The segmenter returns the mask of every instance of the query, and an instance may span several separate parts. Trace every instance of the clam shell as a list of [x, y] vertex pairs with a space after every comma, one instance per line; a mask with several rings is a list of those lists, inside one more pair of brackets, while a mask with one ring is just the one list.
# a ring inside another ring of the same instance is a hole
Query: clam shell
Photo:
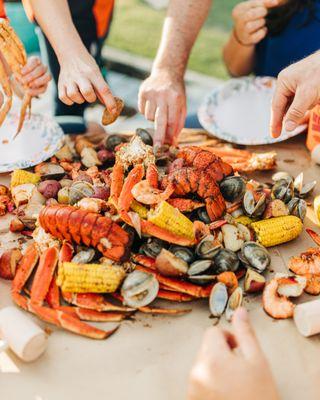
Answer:
[[236, 309], [240, 307], [242, 303], [243, 297], [243, 291], [241, 287], [237, 287], [239, 288], [236, 288], [230, 297], [227, 304], [226, 311], [226, 317], [227, 321], [231, 321], [234, 313]]
[[121, 289], [121, 294], [124, 299], [124, 303], [130, 307], [135, 308], [146, 306], [155, 300], [157, 296], [159, 289], [159, 283], [155, 276], [151, 274], [141, 271], [136, 270], [128, 274], [123, 283]]
[[72, 262], [80, 264], [86, 264], [93, 260], [95, 253], [94, 249], [88, 248], [89, 249], [79, 251], [72, 259]]
[[216, 317], [220, 317], [223, 313], [226, 307], [228, 300], [228, 294], [226, 285], [223, 283], [218, 283], [216, 284], [215, 284], [211, 291], [209, 299], [209, 308], [212, 315], [212, 316]]
[[221, 243], [217, 241], [213, 235], [207, 235], [209, 236], [204, 237], [196, 247], [195, 251], [196, 255], [202, 259], [212, 259], [222, 247]]
[[169, 251], [173, 253], [176, 257], [180, 258], [187, 263], [190, 264], [194, 261], [195, 257], [193, 251], [189, 248], [181, 246], [170, 246]]
[[237, 254], [230, 250], [226, 249], [221, 249], [214, 258], [214, 272], [217, 274], [224, 272], [229, 271], [235, 272], [238, 268], [240, 263]]
[[266, 248], [259, 244], [251, 241], [252, 242], [246, 242], [242, 247], [241, 251], [241, 255], [248, 263], [252, 268], [261, 273], [270, 265], [271, 259], [269, 254]]
[[245, 193], [246, 189], [246, 183], [244, 179], [242, 177], [238, 176], [229, 176], [231, 177], [226, 177], [220, 184], [220, 190], [225, 200], [232, 203], [238, 201], [240, 201], [243, 197]]
[[193, 276], [197, 275], [202, 274], [207, 271], [211, 268], [213, 264], [211, 260], [197, 260], [191, 264], [187, 272], [189, 276]]

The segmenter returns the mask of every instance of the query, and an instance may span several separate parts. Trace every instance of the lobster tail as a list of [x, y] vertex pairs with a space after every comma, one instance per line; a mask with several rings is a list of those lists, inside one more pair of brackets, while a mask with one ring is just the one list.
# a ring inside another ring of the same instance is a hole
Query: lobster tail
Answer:
[[41, 227], [48, 233], [58, 239], [72, 241], [78, 244], [82, 243], [89, 247], [90, 246], [97, 248], [104, 256], [115, 261], [125, 261], [129, 257], [132, 238], [129, 234], [116, 223], [109, 218], [92, 212], [78, 209], [72, 206], [55, 205], [53, 206], [47, 206], [42, 209], [39, 216], [39, 222]]

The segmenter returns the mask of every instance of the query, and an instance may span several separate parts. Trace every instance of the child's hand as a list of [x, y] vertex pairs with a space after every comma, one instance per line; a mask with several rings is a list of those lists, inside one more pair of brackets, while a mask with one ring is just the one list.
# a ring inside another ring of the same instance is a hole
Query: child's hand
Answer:
[[22, 76], [20, 80], [22, 84], [28, 86], [29, 92], [32, 96], [37, 96], [45, 92], [49, 83], [51, 79], [50, 75], [47, 71], [47, 67], [43, 65], [41, 61], [38, 57], [33, 56], [28, 59], [26, 65], [22, 68], [21, 72]]
[[255, 45], [261, 41], [267, 34], [266, 22], [265, 18], [268, 13], [268, 8], [277, 7], [282, 0], [250, 0], [237, 4], [233, 10], [232, 15], [234, 22], [234, 35], [239, 43], [246, 46]]

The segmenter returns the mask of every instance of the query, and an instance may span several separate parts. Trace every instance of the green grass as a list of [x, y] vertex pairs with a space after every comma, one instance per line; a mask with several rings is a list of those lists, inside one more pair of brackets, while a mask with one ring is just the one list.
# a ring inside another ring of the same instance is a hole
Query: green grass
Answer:
[[[155, 56], [161, 34], [162, 25], [165, 14], [165, 11], [156, 11], [149, 7], [141, 0], [122, 0], [117, 2], [112, 28], [108, 40], [108, 45], [118, 48], [143, 56], [151, 58]], [[222, 47], [228, 36], [228, 32], [231, 27], [231, 22], [230, 13], [237, 0], [215, 0], [214, 5], [206, 22], [199, 36], [190, 58], [189, 67], [192, 70], [220, 78], [226, 78], [227, 74], [221, 58], [221, 53]]]

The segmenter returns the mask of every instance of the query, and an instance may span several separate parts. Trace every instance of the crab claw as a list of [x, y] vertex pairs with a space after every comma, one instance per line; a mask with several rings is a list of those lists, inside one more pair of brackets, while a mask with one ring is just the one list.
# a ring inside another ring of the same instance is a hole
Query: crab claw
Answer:
[[306, 231], [315, 243], [319, 246], [320, 246], [320, 235], [315, 232], [311, 229], [307, 228]]

